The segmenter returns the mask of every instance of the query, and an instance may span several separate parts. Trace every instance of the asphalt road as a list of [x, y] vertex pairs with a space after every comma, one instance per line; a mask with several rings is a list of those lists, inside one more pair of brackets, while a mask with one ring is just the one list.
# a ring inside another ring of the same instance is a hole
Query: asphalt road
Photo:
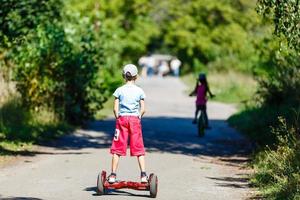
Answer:
[[[248, 187], [247, 175], [250, 171], [244, 167], [248, 160], [247, 155], [251, 146], [248, 141], [233, 129], [228, 126], [225, 120], [236, 110], [233, 106], [217, 103], [208, 103], [208, 113], [211, 120], [212, 129], [207, 131], [205, 138], [197, 138], [196, 127], [191, 123], [194, 111], [194, 99], [187, 96], [182, 82], [175, 78], [160, 78], [156, 77], [138, 81], [138, 83], [145, 91], [147, 96], [146, 101], [147, 112], [142, 121], [145, 145], [147, 152], [146, 156], [147, 172], [152, 172], [158, 175], [159, 183], [159, 189], [157, 199], [174, 200], [181, 200], [185, 199], [194, 200], [237, 200], [250, 198], [254, 191]], [[66, 136], [59, 140], [38, 149], [34, 155], [20, 158], [13, 166], [8, 166], [0, 169], [0, 199], [9, 199], [84, 200], [91, 199], [95, 200], [124, 199], [148, 199], [149, 192], [129, 190], [110, 191], [106, 196], [96, 196], [96, 181], [97, 175], [103, 168], [109, 172], [111, 159], [109, 151], [112, 136], [114, 132], [114, 118], [108, 119], [91, 123], [88, 128], [79, 130], [74, 134]], [[139, 171], [136, 158], [127, 156], [121, 159], [118, 172], [118, 179], [135, 181], [139, 181]]]

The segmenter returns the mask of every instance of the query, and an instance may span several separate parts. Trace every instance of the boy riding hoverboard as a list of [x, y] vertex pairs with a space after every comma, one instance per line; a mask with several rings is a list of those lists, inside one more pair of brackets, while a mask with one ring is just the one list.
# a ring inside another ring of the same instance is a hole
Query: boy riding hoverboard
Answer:
[[[138, 73], [137, 67], [132, 64], [124, 65], [123, 72], [123, 77], [127, 83], [120, 87], [112, 94], [115, 98], [114, 105], [114, 113], [116, 120], [116, 126], [115, 133], [110, 151], [112, 155], [112, 161], [111, 172], [107, 179], [104, 171], [99, 175], [97, 184], [98, 188], [98, 193], [104, 193], [106, 189], [112, 189], [129, 188], [139, 190], [150, 190], [150, 197], [156, 197], [157, 189], [157, 177], [152, 173], [148, 179], [145, 168], [145, 152], [141, 127], [141, 119], [145, 112], [145, 105], [144, 100], [146, 96], [143, 90], [139, 87], [135, 85]], [[130, 140], [130, 152], [131, 156], [137, 156], [138, 162], [141, 172], [140, 179], [141, 179], [140, 183], [134, 182], [128, 182], [124, 181], [120, 182], [116, 182], [116, 172], [120, 156], [126, 156], [128, 137]]]

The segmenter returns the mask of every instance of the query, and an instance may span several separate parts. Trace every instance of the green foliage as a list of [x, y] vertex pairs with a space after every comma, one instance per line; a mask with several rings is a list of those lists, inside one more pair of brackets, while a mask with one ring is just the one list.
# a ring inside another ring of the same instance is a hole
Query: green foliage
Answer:
[[104, 104], [102, 109], [97, 112], [95, 116], [95, 119], [99, 120], [103, 120], [109, 116], [112, 116], [113, 115], [113, 111], [112, 111], [114, 104], [114, 98], [112, 95]]
[[197, 65], [206, 65], [210, 70], [214, 69], [226, 71], [233, 68], [239, 71], [249, 72], [258, 60], [258, 56], [255, 50], [254, 40], [259, 43], [258, 35], [263, 34], [258, 28], [262, 26], [255, 10], [255, 3], [247, 0], [240, 0], [230, 1], [226, 0], [218, 1], [192, 1], [182, 2], [181, 0], [153, 1], [127, 0], [129, 1], [109, 0], [103, 0], [99, 1], [89, 0], [85, 1], [73, 0], [68, 0], [67, 4], [71, 9], [80, 11], [83, 15], [87, 15], [91, 17], [95, 24], [99, 24], [99, 29], [108, 19], [117, 25], [113, 30], [115, 34], [121, 35], [117, 43], [123, 46], [122, 53], [122, 59], [136, 61], [138, 57], [148, 52], [157, 52], [172, 53], [180, 58], [184, 63], [185, 71], [198, 71]]
[[30, 108], [36, 109], [41, 106], [55, 107], [55, 99], [61, 99], [65, 85], [63, 81], [64, 69], [62, 66], [67, 58], [68, 54], [70, 51], [70, 47], [66, 45], [64, 31], [60, 28], [50, 24], [44, 27], [41, 26], [36, 29], [36, 34], [30, 34], [27, 38], [26, 43], [17, 47], [9, 56], [14, 62], [16, 66], [14, 69], [15, 71], [15, 79], [17, 82], [18, 91], [21, 93], [24, 105]]
[[300, 94], [299, 90], [300, 84], [300, 60], [298, 56], [293, 55], [289, 55], [284, 57], [277, 61], [277, 65], [272, 67], [276, 67], [276, 70], [269, 72], [267, 76], [259, 78], [259, 84], [260, 86], [258, 90], [258, 94], [262, 99], [264, 104], [269, 105], [282, 105], [287, 104], [293, 106], [299, 105], [300, 99]]
[[[92, 0], [82, 1], [76, 0], [58, 1], [50, 0], [21, 2], [10, 0], [6, 0], [1, 8], [1, 35], [6, 45], [0, 51], [4, 52], [5, 65], [13, 70], [18, 90], [21, 94], [24, 106], [33, 110], [45, 108], [52, 110], [61, 118], [73, 123], [79, 123], [94, 116], [121, 80], [115, 75], [122, 63], [136, 61], [141, 55], [153, 50], [153, 48], [172, 49], [190, 68], [184, 71], [197, 71], [201, 68], [224, 70], [235, 69], [241, 71], [249, 71], [256, 62], [257, 57], [253, 43], [260, 23], [254, 9], [254, 4], [247, 0], [197, 1], [189, 1], [184, 3], [179, 0], [158, 1], [134, 0], [104, 0], [98, 1]], [[229, 89], [230, 93], [237, 90], [233, 84]], [[237, 96], [243, 96], [244, 92]], [[12, 42], [18, 40], [18, 43]]]
[[292, 121], [290, 111], [299, 109], [299, 103], [300, 97], [299, 90], [300, 80], [299, 69], [300, 63], [299, 56], [299, 52], [295, 42], [299, 41], [299, 35], [295, 32], [299, 31], [298, 23], [299, 21], [299, 6], [298, 1], [287, 1], [259, 0], [257, 6], [258, 11], [265, 16], [265, 19], [272, 19], [274, 24], [276, 37], [272, 36], [268, 28], [260, 31], [263, 33], [261, 38], [259, 39], [260, 43], [256, 43], [256, 48], [260, 58], [254, 70], [258, 80], [258, 88], [254, 106], [248, 107], [243, 111], [230, 119], [231, 123], [251, 136], [254, 140], [263, 145], [277, 145], [275, 137], [268, 129], [271, 126], [275, 126], [278, 116], [283, 116], [287, 118], [289, 123]]
[[270, 146], [274, 147], [279, 143], [276, 139], [276, 135], [275, 135], [270, 131], [270, 127], [277, 127], [278, 122], [277, 121], [278, 116], [281, 116], [287, 119], [288, 123], [293, 122], [293, 114], [295, 111], [300, 109], [300, 107], [294, 108], [290, 105], [280, 105], [282, 106], [274, 105], [272, 106], [268, 105], [260, 106], [256, 105], [252, 102], [250, 105], [246, 105], [239, 113], [235, 114], [229, 118], [229, 124], [247, 135], [251, 139], [258, 144], [259, 148], [263, 148], [266, 146]]
[[[6, 48], [0, 49], [5, 53], [3, 58], [5, 61], [3, 67], [9, 67], [13, 73], [17, 86], [22, 98], [22, 105], [28, 110], [36, 110], [48, 109], [53, 111], [62, 120], [66, 120], [71, 123], [75, 124], [79, 124], [88, 119], [92, 118], [97, 111], [101, 109], [103, 104], [112, 91], [121, 80], [115, 77], [116, 67], [120, 65], [120, 58], [123, 48], [122, 43], [118, 46], [114, 44], [114, 40], [119, 40], [121, 33], [115, 32], [117, 26], [115, 22], [107, 20], [102, 25], [100, 30], [93, 21], [93, 18], [83, 17], [77, 12], [70, 12], [66, 10], [61, 1], [55, 1], [49, 0], [36, 3], [34, 0], [27, 3], [20, 3], [10, 7], [12, 2], [7, 0], [4, 8], [1, 7], [1, 13], [5, 13], [2, 24], [3, 28], [1, 35], [6, 43]], [[6, 24], [15, 24], [19, 32], [14, 31], [14, 27]], [[20, 18], [24, 14], [25, 16], [24, 20]], [[33, 23], [29, 21], [33, 17]], [[23, 39], [15, 43], [19, 38]]]
[[71, 9], [79, 11], [82, 15], [86, 15], [87, 12], [90, 17], [100, 30], [108, 24], [110, 24], [109, 28], [112, 35], [118, 36], [109, 41], [115, 45], [120, 47], [123, 62], [136, 61], [142, 55], [148, 51], [147, 47], [150, 43], [151, 39], [159, 34], [159, 27], [154, 22], [149, 14], [153, 6], [149, 1], [143, 0], [128, 0], [124, 1], [116, 0], [104, 0], [98, 1], [90, 0], [84, 1], [72, 0], [68, 0], [66, 4]]
[[[286, 45], [281, 44], [281, 50], [277, 50], [279, 42], [269, 52], [265, 52], [262, 62], [265, 65], [259, 69], [264, 72], [259, 72], [260, 76], [258, 80], [258, 88], [255, 105], [247, 108], [241, 112], [233, 116], [229, 119], [229, 123], [248, 135], [252, 139], [259, 144], [260, 149], [271, 148], [266, 151], [262, 151], [256, 158], [254, 164], [256, 171], [253, 181], [261, 190], [267, 199], [299, 199], [300, 195], [299, 188], [299, 162], [299, 146], [300, 141], [299, 134], [299, 126], [300, 124], [299, 117], [295, 117], [294, 113], [300, 112], [300, 107], [299, 102], [300, 98], [299, 89], [300, 82], [299, 69], [299, 58], [296, 52], [287, 48], [282, 48]], [[286, 120], [280, 120], [279, 127], [277, 120], [278, 116], [283, 116]], [[271, 131], [269, 127], [277, 127]]]
[[52, 111], [46, 110], [40, 110], [39, 112], [26, 110], [22, 105], [21, 100], [17, 97], [10, 97], [0, 108], [0, 140], [4, 140], [22, 142], [33, 142], [35, 143], [40, 141], [57, 137], [61, 135], [68, 130], [70, 130], [71, 127], [59, 121], [56, 115]]
[[284, 105], [286, 104], [296, 108], [299, 104], [300, 94], [298, 89], [300, 84], [300, 69], [299, 48], [300, 34], [299, 23], [300, 21], [299, 0], [292, 1], [284, 0], [283, 1], [259, 0], [257, 5], [257, 10], [264, 15], [265, 19], [272, 19], [275, 27], [275, 33], [278, 37], [274, 40], [278, 43], [274, 45], [274, 43], [269, 38], [264, 43], [269, 51], [267, 51], [260, 49], [262, 59], [261, 60], [262, 67], [260, 67], [264, 72], [259, 79], [259, 88], [258, 93], [260, 96], [263, 104], [268, 105]]
[[279, 123], [278, 127], [272, 129], [272, 133], [276, 136], [278, 143], [277, 149], [273, 150], [269, 149], [260, 154], [256, 161], [255, 168], [256, 173], [253, 180], [253, 183], [258, 186], [262, 189], [264, 195], [269, 199], [295, 199], [299, 199], [300, 195], [300, 148], [299, 121], [292, 126], [288, 126], [286, 122], [283, 118], [279, 118]]
[[275, 28], [275, 34], [279, 36], [283, 35], [287, 39], [289, 46], [299, 51], [300, 49], [300, 29], [299, 25], [300, 19], [300, 4], [299, 0], [258, 0], [257, 10], [265, 16], [263, 17], [273, 20]]
[[10, 159], [10, 158], [5, 156], [20, 155], [32, 155], [33, 146], [32, 143], [28, 142], [12, 141], [0, 141], [0, 163], [3, 163]]
[[167, 24], [162, 29], [164, 44], [169, 46], [175, 54], [195, 71], [195, 67], [196, 63], [204, 63], [210, 70], [215, 69], [225, 71], [231, 69], [247, 72], [251, 70], [257, 59], [253, 42], [255, 40], [256, 26], [259, 26], [259, 21], [254, 9], [254, 4], [249, 1], [214, 1], [207, 0], [203, 1], [190, 1], [183, 3], [178, 0], [177, 5], [166, 9], [166, 14], [158, 20]]
[[[275, 32], [278, 37], [276, 38], [269, 36], [263, 38], [261, 43], [257, 47], [260, 57], [259, 66], [255, 68], [255, 72], [258, 76], [258, 87], [255, 105], [249, 107], [229, 119], [229, 123], [245, 133], [252, 139], [259, 144], [259, 154], [257, 155], [254, 163], [255, 173], [252, 179], [253, 183], [260, 188], [264, 196], [268, 199], [300, 199], [300, 158], [299, 151], [300, 146], [299, 129], [300, 123], [298, 114], [294, 115], [295, 111], [299, 114], [300, 108], [300, 96], [299, 89], [300, 83], [299, 68], [300, 64], [299, 55], [299, 33], [294, 33], [300, 30], [294, 22], [298, 20], [294, 15], [299, 15], [293, 6], [296, 1], [276, 1], [262, 0], [258, 2], [258, 10], [274, 20]], [[278, 123], [277, 117], [282, 115]], [[269, 127], [276, 127], [271, 129]]]
[[59, 9], [62, 5], [62, 2], [58, 0], [32, 0], [28, 1], [8, 0], [1, 0], [0, 21], [0, 44], [5, 45], [9, 45], [8, 42], [18, 42], [18, 40], [26, 40], [25, 36], [32, 31], [41, 24], [49, 21], [53, 22], [57, 20], [61, 17]]

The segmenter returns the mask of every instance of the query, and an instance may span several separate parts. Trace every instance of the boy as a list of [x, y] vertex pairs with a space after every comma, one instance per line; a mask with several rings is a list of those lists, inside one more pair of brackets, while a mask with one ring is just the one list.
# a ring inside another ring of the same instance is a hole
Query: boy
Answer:
[[141, 118], [145, 112], [145, 102], [144, 104], [145, 95], [144, 91], [134, 84], [137, 78], [138, 71], [136, 66], [132, 64], [124, 65], [123, 72], [123, 78], [125, 79], [126, 83], [115, 91], [113, 95], [115, 97], [114, 106], [114, 113], [116, 120], [116, 128], [115, 133], [110, 151], [112, 155], [112, 162], [111, 173], [108, 178], [108, 183], [114, 183], [116, 180], [116, 172], [120, 156], [126, 156], [127, 144], [128, 136], [130, 139], [130, 150], [131, 156], [137, 156], [138, 161], [141, 172], [141, 182], [144, 183], [148, 182], [148, 178], [145, 169], [145, 151], [143, 141], [141, 126]]

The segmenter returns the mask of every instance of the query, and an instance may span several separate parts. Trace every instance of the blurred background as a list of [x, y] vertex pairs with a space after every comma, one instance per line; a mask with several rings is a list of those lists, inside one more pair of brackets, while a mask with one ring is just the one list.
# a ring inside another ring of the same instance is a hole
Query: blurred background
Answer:
[[[299, 196], [299, 170], [300, 164], [299, 145], [300, 59], [299, 55], [300, 45], [300, 18], [298, 1], [247, 0], [85, 0], [1, 0], [0, 19], [0, 155], [6, 155], [7, 150], [14, 151], [27, 148], [32, 144], [59, 136], [92, 119], [100, 119], [108, 115], [111, 109], [111, 94], [122, 82], [121, 69], [125, 63], [134, 63], [140, 67], [141, 77], [145, 78], [152, 75], [164, 77], [172, 76], [182, 79], [192, 91], [196, 82], [196, 78], [200, 72], [206, 73], [212, 91], [216, 96], [215, 100], [236, 104], [240, 111], [229, 119], [229, 123], [247, 135], [257, 143], [263, 153], [268, 146], [268, 152], [257, 158], [258, 173], [254, 181], [263, 188], [278, 181], [277, 189], [273, 191], [265, 190], [272, 194], [294, 194]], [[281, 156], [272, 160], [278, 151], [288, 152], [286, 158]], [[277, 166], [288, 161], [293, 164]], [[275, 169], [267, 173], [265, 169]], [[291, 173], [285, 175], [287, 168]], [[290, 181], [283, 181], [288, 176]], [[153, 66], [149, 68], [149, 61]]]

